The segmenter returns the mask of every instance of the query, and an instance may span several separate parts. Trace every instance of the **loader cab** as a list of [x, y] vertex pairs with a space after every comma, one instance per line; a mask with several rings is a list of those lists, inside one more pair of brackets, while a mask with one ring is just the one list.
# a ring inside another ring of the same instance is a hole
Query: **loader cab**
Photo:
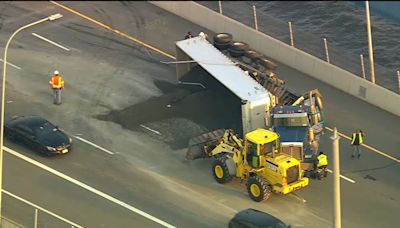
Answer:
[[274, 157], [275, 155], [280, 149], [279, 135], [277, 133], [263, 129], [257, 129], [247, 134], [246, 133], [245, 152], [246, 160], [251, 167], [256, 168], [266, 167], [266, 161], [265, 157], [267, 156]]

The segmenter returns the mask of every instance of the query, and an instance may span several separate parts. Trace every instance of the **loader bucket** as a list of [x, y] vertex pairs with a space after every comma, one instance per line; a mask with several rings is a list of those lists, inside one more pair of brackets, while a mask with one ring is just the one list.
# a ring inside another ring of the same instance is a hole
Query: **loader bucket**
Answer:
[[186, 155], [186, 160], [192, 160], [200, 158], [205, 158], [209, 156], [208, 153], [209, 152], [213, 149], [214, 149], [218, 142], [223, 136], [225, 132], [225, 129], [219, 129], [214, 131], [208, 132], [192, 138], [189, 142], [188, 149]]

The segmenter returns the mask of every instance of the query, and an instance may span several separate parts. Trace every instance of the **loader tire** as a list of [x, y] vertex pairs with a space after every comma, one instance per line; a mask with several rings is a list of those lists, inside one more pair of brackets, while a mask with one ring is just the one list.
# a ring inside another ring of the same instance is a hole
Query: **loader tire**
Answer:
[[229, 172], [229, 170], [226, 161], [229, 158], [225, 155], [217, 156], [213, 163], [212, 168], [212, 172], [215, 179], [218, 183], [223, 184], [231, 181], [233, 177]]
[[220, 33], [216, 34], [213, 38], [214, 42], [217, 43], [221, 44], [225, 43], [229, 43], [232, 42], [232, 35], [228, 33]]
[[271, 188], [265, 180], [261, 177], [257, 175], [253, 175], [255, 176], [250, 176], [247, 183], [247, 188], [249, 195], [251, 199], [257, 202], [260, 202], [266, 200], [270, 197], [272, 191]]

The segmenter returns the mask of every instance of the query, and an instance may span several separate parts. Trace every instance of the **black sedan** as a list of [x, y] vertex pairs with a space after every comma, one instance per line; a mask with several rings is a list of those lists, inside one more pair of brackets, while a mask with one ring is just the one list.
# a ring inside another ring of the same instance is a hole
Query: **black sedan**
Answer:
[[286, 224], [279, 219], [267, 213], [254, 209], [249, 208], [249, 209], [244, 210], [237, 213], [230, 221], [228, 227], [231, 228], [289, 228], [292, 226]]
[[69, 152], [71, 147], [71, 138], [57, 127], [45, 119], [41, 117], [37, 116], [17, 116], [12, 119], [5, 124], [5, 136], [15, 142], [24, 144], [32, 148], [37, 152], [47, 155], [64, 154]]

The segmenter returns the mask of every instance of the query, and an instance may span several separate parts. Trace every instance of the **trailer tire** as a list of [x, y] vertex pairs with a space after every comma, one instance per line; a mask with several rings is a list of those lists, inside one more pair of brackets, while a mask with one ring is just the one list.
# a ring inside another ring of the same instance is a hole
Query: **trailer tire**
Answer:
[[232, 39], [232, 35], [229, 33], [219, 33], [215, 35], [214, 34], [213, 41], [214, 39], [214, 43], [218, 43], [220, 44], [227, 43], [231, 43], [233, 38]]
[[265, 57], [262, 57], [257, 60], [260, 62], [261, 66], [262, 65], [268, 69], [269, 70], [274, 71], [277, 67], [278, 65], [274, 62], [270, 60]]
[[263, 55], [252, 49], [250, 49], [245, 52], [245, 56], [253, 60], [256, 60], [262, 57]]
[[245, 52], [245, 51], [249, 50], [249, 45], [247, 43], [239, 41], [232, 41], [232, 45], [231, 49], [236, 50], [241, 50]]
[[228, 49], [228, 50], [231, 57], [240, 57], [244, 55], [245, 53], [245, 51], [243, 50], [239, 50], [233, 49], [233, 46]]
[[212, 171], [214, 178], [218, 183], [222, 184], [227, 183], [231, 181], [233, 177], [230, 173], [229, 170], [227, 163], [228, 157], [226, 154], [224, 154], [220, 156], [217, 156], [212, 165]]
[[225, 50], [230, 48], [231, 46], [231, 42], [224, 43], [214, 42], [214, 46], [218, 49], [221, 50]]

